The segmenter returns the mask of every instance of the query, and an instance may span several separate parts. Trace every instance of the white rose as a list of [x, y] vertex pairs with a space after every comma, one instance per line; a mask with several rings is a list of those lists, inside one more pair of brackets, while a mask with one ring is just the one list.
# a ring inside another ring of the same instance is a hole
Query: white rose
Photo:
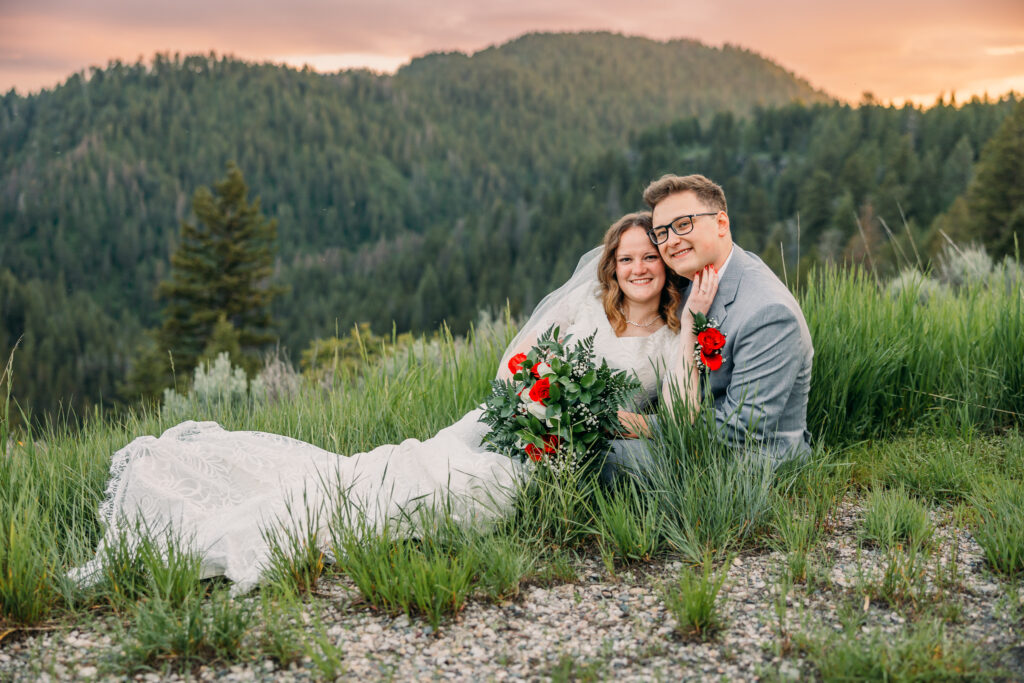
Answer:
[[528, 412], [540, 420], [545, 420], [546, 414], [546, 407], [539, 402], [535, 402], [531, 400], [531, 401], [527, 403], [527, 408]]
[[546, 376], [555, 374], [550, 365], [546, 362], [542, 362], [537, 365], [537, 371], [538, 375], [542, 378]]

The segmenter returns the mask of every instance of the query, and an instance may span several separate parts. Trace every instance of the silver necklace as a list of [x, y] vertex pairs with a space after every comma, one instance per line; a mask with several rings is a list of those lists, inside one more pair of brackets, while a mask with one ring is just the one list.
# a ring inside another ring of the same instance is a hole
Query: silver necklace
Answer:
[[657, 315], [647, 323], [640, 323], [630, 320], [626, 315], [621, 305], [618, 309], [620, 313], [625, 318], [627, 323], [636, 327], [641, 328], [647, 328], [651, 326], [657, 322], [661, 317]]

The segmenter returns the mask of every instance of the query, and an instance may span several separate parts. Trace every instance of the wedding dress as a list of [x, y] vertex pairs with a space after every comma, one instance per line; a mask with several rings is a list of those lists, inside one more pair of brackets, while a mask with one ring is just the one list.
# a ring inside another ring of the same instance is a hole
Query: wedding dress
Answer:
[[[485, 449], [481, 441], [489, 428], [478, 420], [482, 411], [478, 408], [425, 441], [410, 439], [347, 457], [285, 436], [252, 431], [228, 432], [214, 422], [186, 421], [165, 431], [160, 437], [141, 436], [113, 455], [108, 486], [99, 514], [106, 529], [94, 560], [70, 572], [83, 585], [100, 579], [106, 546], [129, 540], [143, 528], [150, 533], [169, 530], [200, 554], [202, 576], [223, 575], [234, 582], [234, 593], [246, 592], [259, 583], [271, 554], [267, 531], [291, 523], [295, 529], [311, 510], [316, 514], [319, 544], [326, 549], [330, 539], [326, 527], [339, 498], [360, 511], [372, 528], [409, 514], [414, 506], [444, 504], [460, 522], [487, 521], [508, 510], [519, 479], [528, 473], [528, 465]], [[595, 356], [606, 359], [611, 367], [634, 373], [643, 386], [639, 400], [649, 399], [657, 393], [657, 377], [678, 347], [678, 337], [665, 326], [646, 337], [617, 337], [608, 322], [596, 291], [595, 252], [582, 260], [574, 279], [545, 299], [510, 346], [506, 356], [554, 323], [577, 341], [595, 332]]]

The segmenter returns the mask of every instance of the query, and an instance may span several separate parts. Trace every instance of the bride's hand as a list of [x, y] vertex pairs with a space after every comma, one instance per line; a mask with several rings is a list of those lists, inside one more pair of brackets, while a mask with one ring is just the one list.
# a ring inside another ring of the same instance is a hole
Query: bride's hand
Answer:
[[686, 317], [692, 322], [692, 313], [700, 313], [707, 314], [717, 292], [719, 281], [718, 271], [712, 265], [708, 265], [694, 276], [689, 295], [684, 306]]

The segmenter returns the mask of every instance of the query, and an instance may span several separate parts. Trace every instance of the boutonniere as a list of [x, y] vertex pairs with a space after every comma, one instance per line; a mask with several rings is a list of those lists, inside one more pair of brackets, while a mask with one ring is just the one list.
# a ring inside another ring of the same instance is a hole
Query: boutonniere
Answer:
[[726, 342], [726, 335], [718, 329], [716, 320], [708, 317], [704, 314], [691, 312], [694, 320], [693, 331], [696, 337], [696, 342], [694, 352], [694, 359], [704, 370], [713, 371], [720, 369], [723, 359], [721, 351]]

